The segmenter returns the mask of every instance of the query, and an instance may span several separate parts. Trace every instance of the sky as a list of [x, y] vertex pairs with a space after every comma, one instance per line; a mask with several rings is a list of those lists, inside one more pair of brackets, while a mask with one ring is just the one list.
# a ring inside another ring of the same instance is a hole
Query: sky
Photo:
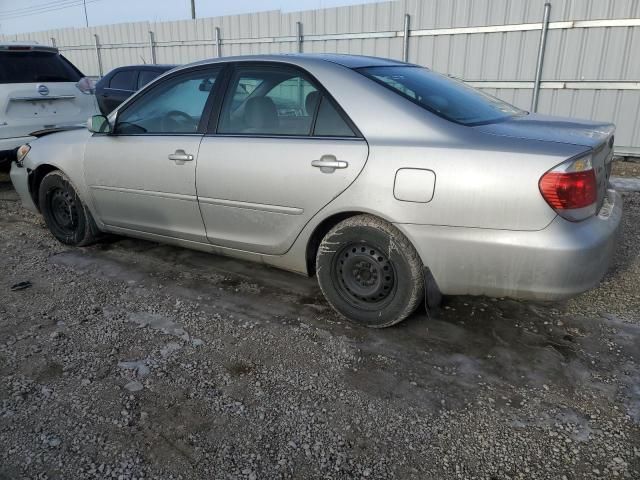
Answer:
[[[82, 27], [86, 25], [83, 0], [0, 0], [0, 34], [10, 34], [30, 32], [59, 28], [74, 27]], [[88, 22], [89, 26], [128, 22], [177, 20], [191, 18], [191, 0], [85, 0], [86, 4]], [[353, 4], [370, 3], [375, 0], [195, 0], [197, 17], [208, 17], [279, 9], [286, 12]]]

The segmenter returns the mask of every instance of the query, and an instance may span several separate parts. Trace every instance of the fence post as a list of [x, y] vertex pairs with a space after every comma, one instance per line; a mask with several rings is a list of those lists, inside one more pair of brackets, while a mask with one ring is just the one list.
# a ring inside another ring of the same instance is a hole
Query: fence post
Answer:
[[56, 48], [57, 44], [56, 46], [56, 39], [54, 37], [50, 37], [52, 47]]
[[402, 59], [405, 63], [408, 61], [409, 47], [410, 25], [410, 15], [405, 13], [404, 20], [404, 34], [403, 41]]
[[101, 78], [103, 75], [103, 69], [101, 57], [100, 50], [99, 38], [97, 34], [94, 34], [95, 46], [95, 51], [98, 65], [99, 75]]
[[537, 112], [539, 96], [543, 66], [549, 23], [551, 4], [546, 2], [544, 5], [544, 12], [539, 46], [537, 63], [534, 86], [531, 106], [531, 110], [533, 113]]
[[302, 53], [303, 51], [303, 40], [302, 27], [302, 23], [298, 21], [296, 24], [297, 45], [297, 49], [298, 53]]
[[216, 53], [218, 58], [222, 57], [221, 42], [221, 34], [220, 29], [219, 27], [215, 27], [215, 35]]
[[153, 31], [148, 31], [149, 37], [149, 45], [151, 56], [151, 60], [152, 64], [156, 64], [157, 63], [156, 58], [154, 35]]

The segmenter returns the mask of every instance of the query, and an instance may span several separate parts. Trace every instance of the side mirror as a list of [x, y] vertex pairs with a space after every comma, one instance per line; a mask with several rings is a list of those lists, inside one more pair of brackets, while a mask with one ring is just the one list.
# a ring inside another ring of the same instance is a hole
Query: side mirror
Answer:
[[97, 133], [107, 133], [107, 134], [112, 132], [111, 126], [108, 120], [105, 116], [101, 115], [94, 115], [88, 119], [87, 123], [87, 127], [90, 132]]

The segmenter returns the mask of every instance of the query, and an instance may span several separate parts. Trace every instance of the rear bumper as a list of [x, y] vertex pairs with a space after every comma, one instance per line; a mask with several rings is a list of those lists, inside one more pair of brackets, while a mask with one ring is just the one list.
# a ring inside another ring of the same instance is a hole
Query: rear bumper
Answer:
[[452, 295], [484, 295], [498, 297], [506, 296], [528, 300], [556, 300], [569, 298], [596, 286], [607, 271], [613, 255], [622, 215], [622, 200], [619, 194], [609, 189], [607, 201], [598, 215], [582, 222], [572, 223], [557, 216], [545, 229], [538, 231], [516, 231], [400, 224], [395, 224], [411, 240], [418, 251], [425, 266], [429, 267], [442, 293]]

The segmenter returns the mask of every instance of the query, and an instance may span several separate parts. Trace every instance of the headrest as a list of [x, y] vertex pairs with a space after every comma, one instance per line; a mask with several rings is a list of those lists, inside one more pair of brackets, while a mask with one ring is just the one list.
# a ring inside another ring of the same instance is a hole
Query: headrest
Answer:
[[244, 119], [245, 123], [248, 128], [263, 129], [267, 127], [275, 127], [278, 123], [277, 109], [272, 99], [268, 97], [254, 97], [247, 100], [244, 111]]
[[321, 95], [319, 91], [313, 91], [306, 95], [305, 103], [305, 107], [307, 115], [312, 116], [315, 112], [315, 110], [320, 99]]

